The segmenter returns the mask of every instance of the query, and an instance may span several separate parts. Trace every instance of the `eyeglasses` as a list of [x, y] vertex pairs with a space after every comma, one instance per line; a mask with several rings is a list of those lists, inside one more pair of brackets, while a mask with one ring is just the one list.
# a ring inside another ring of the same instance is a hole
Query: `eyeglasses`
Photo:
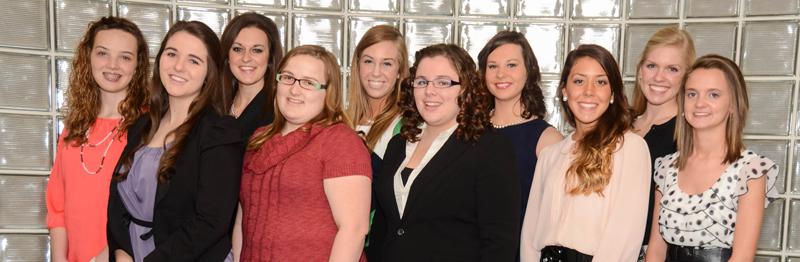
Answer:
[[298, 79], [291, 75], [285, 74], [276, 74], [276, 80], [280, 83], [287, 85], [294, 85], [295, 82], [299, 82], [299, 86], [304, 89], [309, 90], [317, 90], [326, 89], [327, 85], [318, 83], [314, 80], [306, 79]]
[[444, 89], [449, 88], [455, 85], [460, 85], [461, 83], [460, 82], [449, 79], [441, 79], [429, 80], [419, 77], [421, 78], [417, 78], [413, 79], [411, 83], [414, 88], [426, 88], [431, 82], [435, 88]]

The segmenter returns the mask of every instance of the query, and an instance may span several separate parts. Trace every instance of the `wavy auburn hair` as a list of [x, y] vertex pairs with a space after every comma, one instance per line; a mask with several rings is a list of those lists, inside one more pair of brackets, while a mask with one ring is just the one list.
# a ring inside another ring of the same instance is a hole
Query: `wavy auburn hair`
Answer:
[[647, 100], [641, 89], [641, 82], [639, 79], [641, 73], [641, 69], [649, 53], [655, 49], [661, 47], [676, 47], [681, 49], [684, 63], [681, 68], [686, 71], [693, 64], [696, 54], [693, 39], [689, 33], [675, 26], [668, 26], [657, 31], [648, 41], [645, 46], [636, 68], [637, 75], [635, 85], [633, 92], [633, 108], [637, 116], [642, 115], [647, 107]]
[[[172, 26], [164, 38], [157, 56], [152, 79], [149, 86], [150, 94], [149, 100], [150, 108], [148, 113], [149, 121], [144, 128], [145, 136], [132, 152], [136, 151], [149, 143], [159, 128], [161, 120], [166, 114], [170, 108], [169, 95], [161, 80], [160, 63], [163, 54], [168, 42], [176, 33], [181, 32], [187, 33], [200, 40], [206, 49], [208, 54], [206, 58], [207, 70], [204, 83], [197, 97], [191, 102], [186, 120], [172, 131], [168, 133], [166, 137], [173, 136], [172, 147], [166, 148], [166, 139], [163, 146], [166, 150], [160, 160], [157, 173], [159, 183], [165, 183], [169, 181], [169, 174], [174, 171], [174, 165], [185, 145], [187, 136], [197, 124], [204, 112], [211, 111], [219, 115], [224, 115], [228, 110], [228, 106], [223, 99], [227, 95], [220, 82], [220, 71], [222, 64], [219, 41], [216, 34], [204, 23], [196, 21], [179, 21]], [[115, 175], [116, 180], [124, 180], [127, 176], [130, 167], [133, 162], [134, 153], [129, 153], [121, 159], [125, 170]]]
[[[280, 63], [277, 72], [282, 72], [286, 65], [293, 62], [292, 57], [303, 55], [310, 56], [321, 61], [325, 68], [325, 75], [326, 83], [320, 83], [327, 85], [324, 90], [325, 94], [324, 105], [321, 112], [299, 130], [308, 132], [309, 124], [318, 124], [327, 126], [342, 122], [349, 123], [349, 118], [343, 113], [343, 90], [340, 72], [340, 67], [335, 56], [330, 52], [320, 46], [314, 45], [303, 45], [291, 49]], [[277, 134], [279, 134], [286, 124], [286, 120], [280, 111], [276, 99], [273, 104], [275, 115], [274, 122], [261, 129], [257, 130], [251, 138], [247, 146], [247, 150], [258, 150], [262, 144]], [[270, 80], [276, 82], [274, 75]]]
[[633, 118], [633, 112], [628, 103], [623, 91], [623, 81], [616, 60], [606, 49], [597, 45], [580, 45], [568, 54], [560, 77], [558, 97], [568, 122], [572, 127], [576, 127], [576, 118], [569, 108], [567, 101], [563, 100], [563, 94], [572, 73], [572, 69], [580, 58], [591, 58], [601, 65], [608, 79], [613, 101], [598, 119], [593, 129], [589, 131], [577, 142], [574, 150], [575, 156], [566, 173], [567, 183], [567, 193], [574, 195], [581, 194], [586, 195], [596, 193], [602, 196], [602, 192], [610, 180], [612, 174], [613, 156], [618, 144], [624, 143], [624, 133], [632, 128]]
[[468, 53], [462, 48], [453, 44], [437, 44], [423, 48], [415, 53], [415, 61], [410, 70], [410, 75], [402, 82], [400, 106], [403, 111], [403, 123], [400, 135], [408, 142], [417, 142], [422, 131], [420, 127], [424, 121], [417, 108], [414, 97], [414, 89], [412, 82], [416, 75], [419, 64], [423, 59], [442, 56], [449, 60], [459, 77], [461, 92], [458, 97], [459, 111], [456, 119], [459, 126], [455, 129], [456, 138], [466, 142], [476, 142], [489, 127], [489, 104], [492, 96], [483, 87], [474, 62]]
[[[283, 57], [283, 49], [277, 25], [269, 18], [263, 15], [253, 12], [249, 12], [237, 16], [227, 25], [221, 38], [221, 58], [225, 63], [222, 69], [222, 83], [223, 87], [230, 96], [224, 98], [225, 103], [229, 105], [233, 103], [233, 99], [238, 90], [238, 82], [230, 69], [229, 60], [229, 53], [233, 43], [241, 30], [245, 28], [256, 28], [262, 31], [267, 36], [268, 42], [268, 54], [267, 69], [264, 76], [264, 84], [263, 88], [267, 90], [267, 105], [271, 104], [274, 97], [275, 81], [272, 80], [277, 73], [277, 67]], [[271, 114], [272, 107], [266, 106], [262, 109]]]
[[[519, 46], [522, 51], [522, 55], [527, 77], [523, 86], [520, 96], [520, 103], [522, 106], [522, 112], [521, 117], [527, 119], [535, 116], [540, 119], [545, 118], [546, 110], [543, 93], [539, 84], [541, 77], [540, 68], [536, 57], [529, 43], [522, 33], [511, 31], [500, 31], [483, 47], [478, 56], [478, 65], [480, 74], [485, 84], [488, 57], [494, 50], [505, 44], [511, 44]], [[495, 100], [491, 99], [489, 105], [489, 111], [493, 110], [495, 106]]]
[[147, 85], [149, 69], [148, 46], [139, 28], [132, 22], [124, 18], [109, 16], [90, 23], [86, 32], [76, 48], [74, 57], [71, 64], [72, 70], [69, 77], [69, 88], [66, 95], [66, 109], [65, 128], [70, 132], [63, 138], [66, 143], [82, 144], [86, 142], [86, 134], [88, 130], [94, 123], [99, 113], [101, 104], [100, 97], [100, 87], [93, 77], [91, 63], [91, 54], [94, 47], [96, 35], [101, 31], [114, 29], [123, 31], [133, 36], [136, 40], [136, 68], [126, 91], [126, 96], [117, 107], [124, 120], [119, 124], [119, 131], [118, 136], [124, 135], [127, 130], [146, 109]]
[[390, 41], [395, 44], [397, 51], [397, 59], [399, 74], [399, 79], [395, 81], [393, 89], [387, 96], [385, 106], [375, 118], [372, 126], [365, 137], [366, 143], [370, 149], [373, 149], [383, 133], [388, 129], [397, 115], [399, 115], [401, 110], [398, 104], [400, 96], [401, 83], [409, 74], [408, 67], [407, 50], [403, 36], [397, 28], [387, 25], [379, 25], [369, 29], [364, 35], [357, 45], [352, 59], [350, 75], [352, 76], [348, 85], [348, 107], [345, 112], [351, 120], [350, 125], [354, 127], [361, 123], [371, 112], [370, 106], [368, 102], [368, 96], [361, 83], [360, 74], [360, 63], [364, 50], [382, 41]]
[[679, 155], [678, 153], [677, 163], [679, 170], [683, 170], [689, 157], [693, 154], [694, 144], [694, 129], [686, 120], [683, 116], [685, 111], [684, 108], [686, 97], [686, 81], [693, 76], [691, 74], [700, 69], [711, 70], [718, 70], [722, 72], [730, 89], [731, 95], [731, 111], [726, 121], [725, 132], [725, 142], [726, 153], [722, 164], [732, 163], [739, 159], [741, 152], [745, 147], [743, 140], [743, 132], [749, 108], [749, 103], [748, 94], [744, 78], [738, 66], [731, 60], [722, 56], [714, 54], [710, 54], [699, 58], [692, 66], [684, 77], [682, 86], [678, 93], [678, 113], [680, 117], [677, 117], [675, 133]]

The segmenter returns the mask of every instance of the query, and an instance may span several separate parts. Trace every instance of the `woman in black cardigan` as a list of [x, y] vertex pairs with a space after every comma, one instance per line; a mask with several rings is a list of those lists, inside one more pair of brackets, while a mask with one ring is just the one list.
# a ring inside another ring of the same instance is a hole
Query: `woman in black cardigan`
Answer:
[[232, 116], [226, 116], [227, 108], [223, 102], [226, 95], [219, 82], [220, 57], [218, 39], [212, 30], [202, 23], [181, 21], [175, 24], [167, 34], [158, 54], [150, 91], [149, 115], [141, 117], [129, 132], [128, 144], [124, 150], [110, 188], [108, 228], [108, 240], [112, 261], [219, 261], [230, 260], [231, 232], [239, 188], [244, 142], [238, 122]]
[[519, 237], [519, 213], [520, 193], [511, 143], [489, 127], [487, 104], [490, 97], [486, 89], [480, 86], [474, 62], [464, 50], [453, 44], [438, 44], [418, 51], [410, 77], [402, 84], [401, 99], [404, 121], [401, 133], [389, 142], [381, 173], [374, 177], [373, 190], [377, 201], [371, 242], [368, 248], [368, 261], [515, 261]]

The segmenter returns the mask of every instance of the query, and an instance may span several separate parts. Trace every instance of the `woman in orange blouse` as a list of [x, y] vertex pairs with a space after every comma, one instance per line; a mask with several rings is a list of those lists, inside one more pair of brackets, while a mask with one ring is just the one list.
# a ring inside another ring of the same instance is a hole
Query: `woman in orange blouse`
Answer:
[[105, 230], [107, 216], [106, 211], [111, 174], [127, 141], [127, 129], [143, 113], [146, 95], [146, 86], [149, 67], [147, 45], [141, 32], [135, 24], [123, 18], [113, 17], [104, 17], [90, 25], [83, 38], [78, 45], [72, 63], [67, 100], [68, 109], [65, 120], [65, 127], [60, 137], [55, 161], [51, 173], [46, 195], [47, 209], [47, 224], [50, 229], [52, 261], [108, 261], [108, 254]]

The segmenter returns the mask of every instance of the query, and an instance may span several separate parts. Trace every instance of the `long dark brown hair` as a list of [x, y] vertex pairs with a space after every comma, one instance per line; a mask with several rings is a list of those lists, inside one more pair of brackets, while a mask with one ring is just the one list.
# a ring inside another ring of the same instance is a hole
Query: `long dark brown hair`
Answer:
[[[185, 32], [201, 40], [208, 52], [206, 77], [199, 94], [190, 105], [188, 115], [185, 121], [175, 129], [167, 134], [166, 137], [173, 136], [172, 146], [167, 149], [160, 159], [158, 170], [158, 183], [166, 183], [169, 179], [169, 175], [174, 169], [174, 165], [177, 159], [185, 145], [187, 136], [203, 115], [205, 111], [211, 111], [219, 115], [224, 115], [228, 110], [227, 105], [223, 99], [226, 95], [226, 90], [222, 88], [220, 81], [220, 70], [222, 63], [219, 46], [219, 41], [215, 33], [204, 23], [196, 21], [179, 21], [172, 26], [164, 38], [157, 56], [152, 79], [149, 86], [150, 92], [150, 99], [149, 122], [144, 128], [144, 136], [138, 146], [121, 159], [124, 170], [117, 174], [115, 179], [122, 180], [126, 178], [134, 157], [133, 153], [150, 142], [158, 129], [161, 121], [169, 109], [169, 95], [161, 80], [159, 63], [169, 39], [178, 32]], [[166, 138], [162, 147], [166, 148]]]
[[410, 70], [410, 75], [404, 80], [402, 84], [400, 105], [403, 111], [403, 123], [400, 135], [407, 141], [414, 142], [419, 141], [419, 136], [422, 131], [420, 127], [424, 120], [417, 109], [414, 99], [414, 89], [412, 82], [415, 77], [420, 61], [427, 58], [442, 56], [448, 59], [458, 75], [462, 91], [458, 98], [458, 102], [460, 110], [457, 116], [456, 138], [468, 142], [476, 142], [489, 126], [489, 103], [491, 96], [486, 89], [482, 87], [474, 61], [464, 49], [454, 44], [437, 44], [421, 49], [415, 53], [415, 61]]
[[[308, 122], [309, 124], [332, 125], [338, 123], [347, 123], [348, 119], [343, 110], [343, 91], [340, 71], [340, 67], [335, 56], [321, 46], [311, 45], [305, 45], [296, 47], [290, 50], [278, 66], [278, 72], [281, 72], [292, 59], [294, 56], [305, 55], [310, 56], [321, 61], [325, 67], [325, 75], [326, 83], [320, 83], [327, 85], [325, 89], [325, 96], [323, 109], [319, 114]], [[258, 150], [262, 144], [277, 134], [279, 134], [286, 124], [286, 120], [278, 108], [277, 101], [273, 101], [273, 105], [275, 114], [275, 120], [264, 128], [257, 130], [250, 139], [248, 143], [247, 150]], [[270, 80], [277, 82], [274, 77]], [[304, 126], [304, 130], [308, 126]]]
[[[527, 73], [527, 77], [520, 96], [520, 103], [522, 106], [522, 112], [521, 117], [527, 119], [534, 116], [542, 120], [545, 116], [546, 110], [543, 93], [539, 84], [541, 77], [540, 69], [537, 58], [524, 35], [518, 32], [510, 31], [500, 31], [491, 39], [487, 43], [480, 52], [478, 56], [478, 65], [479, 71], [484, 83], [486, 78], [486, 71], [488, 56], [497, 48], [506, 44], [513, 44], [521, 47], [524, 63], [524, 67]], [[489, 110], [494, 109], [495, 104], [494, 98], [489, 101]]]
[[628, 103], [623, 91], [623, 81], [616, 60], [606, 49], [597, 45], [589, 44], [580, 46], [568, 54], [565, 64], [561, 73], [558, 96], [567, 119], [571, 126], [576, 127], [576, 121], [575, 117], [569, 108], [567, 102], [563, 100], [563, 90], [567, 85], [572, 68], [580, 58], [591, 58], [600, 64], [607, 76], [612, 93], [613, 102], [599, 118], [595, 127], [589, 131], [576, 143], [575, 156], [567, 172], [567, 191], [571, 194], [586, 194], [597, 193], [601, 195], [605, 187], [609, 182], [612, 174], [613, 154], [619, 143], [623, 143], [624, 133], [632, 128], [633, 118], [633, 112]]
[[400, 95], [400, 87], [402, 80], [408, 76], [408, 71], [407, 50], [403, 36], [397, 28], [387, 25], [379, 25], [369, 29], [364, 35], [357, 45], [352, 59], [350, 72], [351, 78], [348, 85], [348, 107], [345, 112], [349, 117], [351, 121], [350, 125], [354, 127], [361, 123], [371, 111], [367, 99], [367, 95], [360, 81], [360, 61], [364, 50], [375, 44], [384, 41], [390, 41], [394, 43], [397, 49], [399, 77], [396, 81], [392, 91], [387, 96], [385, 106], [375, 118], [374, 123], [369, 130], [365, 137], [366, 143], [370, 149], [373, 149], [385, 130], [389, 128], [396, 116], [400, 114], [400, 108], [398, 104]]
[[[274, 98], [275, 81], [273, 79], [277, 73], [277, 67], [283, 57], [283, 49], [277, 25], [269, 18], [257, 13], [249, 12], [237, 16], [227, 25], [221, 38], [221, 58], [225, 63], [223, 67], [222, 82], [224, 88], [230, 96], [224, 98], [226, 105], [232, 105], [234, 96], [238, 91], [238, 82], [232, 72], [228, 63], [229, 59], [229, 53], [234, 41], [242, 29], [250, 27], [256, 28], [267, 34], [268, 44], [268, 51], [269, 55], [264, 78], [264, 84], [263, 88], [267, 90], [267, 100], [265, 104], [271, 105]], [[271, 114], [273, 110], [271, 106], [266, 106], [262, 109]]]
[[686, 120], [684, 116], [684, 111], [686, 88], [686, 82], [696, 70], [703, 69], [712, 70], [718, 70], [722, 72], [731, 91], [731, 106], [733, 109], [726, 122], [725, 144], [726, 152], [725, 157], [722, 164], [732, 163], [739, 159], [741, 152], [745, 147], [743, 140], [743, 132], [749, 108], [749, 102], [747, 89], [745, 80], [738, 66], [731, 60], [720, 55], [710, 54], [702, 57], [698, 59], [684, 77], [682, 85], [678, 93], [678, 116], [675, 130], [678, 149], [679, 152], [677, 162], [678, 168], [682, 170], [685, 166], [688, 159], [693, 153], [694, 145], [694, 129]]
[[86, 32], [76, 48], [75, 55], [72, 61], [72, 70], [69, 77], [69, 87], [66, 97], [66, 110], [65, 127], [69, 132], [64, 138], [64, 142], [73, 142], [79, 144], [86, 142], [86, 132], [95, 122], [101, 106], [100, 95], [100, 87], [92, 76], [91, 55], [96, 36], [100, 31], [116, 29], [131, 34], [136, 40], [136, 69], [128, 86], [125, 99], [120, 102], [117, 108], [124, 120], [119, 124], [119, 136], [124, 135], [126, 131], [146, 109], [147, 87], [147, 79], [149, 71], [149, 65], [148, 46], [139, 28], [129, 20], [122, 18], [109, 16], [90, 23]]

